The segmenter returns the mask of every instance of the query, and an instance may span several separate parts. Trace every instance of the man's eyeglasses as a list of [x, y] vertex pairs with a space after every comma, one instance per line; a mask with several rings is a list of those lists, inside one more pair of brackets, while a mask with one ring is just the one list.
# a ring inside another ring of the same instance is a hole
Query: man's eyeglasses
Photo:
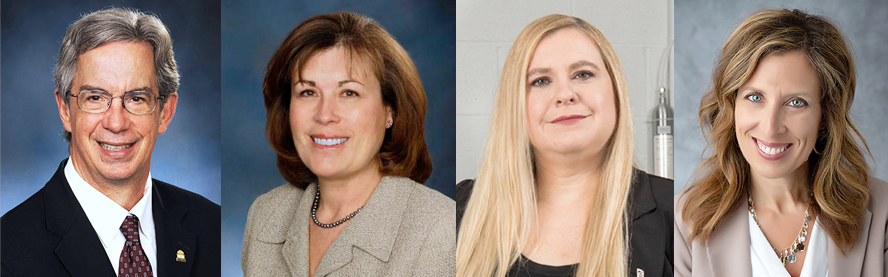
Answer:
[[108, 110], [114, 98], [122, 98], [122, 104], [127, 111], [136, 115], [140, 115], [151, 114], [156, 108], [158, 101], [165, 97], [158, 97], [148, 91], [132, 91], [128, 92], [122, 96], [114, 97], [107, 92], [99, 90], [85, 90], [75, 95], [68, 92], [66, 94], [77, 99], [77, 103], [80, 110], [86, 113], [95, 114], [101, 114]]

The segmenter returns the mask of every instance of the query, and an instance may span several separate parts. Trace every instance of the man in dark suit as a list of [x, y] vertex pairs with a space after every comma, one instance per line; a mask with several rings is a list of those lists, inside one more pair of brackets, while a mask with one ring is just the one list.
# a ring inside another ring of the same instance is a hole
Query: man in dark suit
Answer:
[[220, 276], [220, 207], [203, 197], [152, 178], [150, 173], [151, 157], [157, 136], [165, 132], [175, 112], [179, 77], [168, 29], [158, 18], [136, 11], [120, 9], [107, 9], [84, 16], [70, 26], [63, 40], [54, 76], [56, 85], [55, 98], [69, 144], [70, 158], [63, 160], [55, 174], [43, 188], [3, 216], [0, 223], [2, 276]]

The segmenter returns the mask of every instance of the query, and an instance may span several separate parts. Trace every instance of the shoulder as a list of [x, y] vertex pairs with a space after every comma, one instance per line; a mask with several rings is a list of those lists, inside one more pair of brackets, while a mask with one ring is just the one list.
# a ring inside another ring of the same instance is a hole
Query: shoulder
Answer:
[[868, 185], [870, 192], [870, 197], [869, 210], [873, 213], [874, 219], [879, 218], [888, 221], [888, 183], [880, 179], [876, 178], [870, 175]]
[[250, 209], [249, 217], [262, 217], [282, 208], [283, 207], [295, 207], [294, 203], [300, 199], [306, 190], [288, 183], [275, 188], [259, 196], [253, 203]]
[[18, 240], [33, 234], [35, 230], [45, 230], [45, 213], [44, 189], [41, 189], [11, 210], [4, 214], [0, 220], [0, 233], [2, 233], [3, 242], [1, 245], [11, 245], [6, 243], [6, 239], [13, 239]]
[[638, 169], [634, 169], [635, 173], [634, 186], [645, 185], [649, 187], [657, 209], [662, 211], [667, 212], [671, 215], [673, 212], [673, 194], [674, 180], [665, 178], [656, 175], [650, 174]]
[[456, 210], [457, 230], [460, 223], [471, 195], [473, 189], [474, 183], [474, 179], [467, 179], [462, 181], [457, 184], [456, 193], [456, 202], [457, 206]]
[[417, 183], [409, 178], [398, 177], [393, 180], [398, 186], [407, 186], [412, 188], [409, 200], [410, 206], [408, 211], [414, 213], [419, 213], [429, 217], [446, 219], [454, 217], [455, 201], [439, 192], [428, 187], [422, 184]]
[[176, 186], [156, 179], [152, 179], [153, 183], [157, 191], [163, 199], [171, 198], [180, 204], [189, 207], [191, 211], [200, 212], [208, 214], [214, 214], [218, 217], [221, 213], [221, 209], [220, 205], [214, 203], [205, 197], [193, 192], [180, 188]]

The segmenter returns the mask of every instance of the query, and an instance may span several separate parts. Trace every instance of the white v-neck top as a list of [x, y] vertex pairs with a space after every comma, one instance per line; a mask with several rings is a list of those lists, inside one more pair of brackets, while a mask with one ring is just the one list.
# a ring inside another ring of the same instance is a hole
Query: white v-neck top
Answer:
[[[747, 213], [749, 222], [751, 265], [752, 263], [752, 276], [775, 277], [791, 277], [788, 273], [756, 222], [751, 213]], [[827, 241], [825, 234], [821, 234], [819, 220], [815, 220], [811, 227], [811, 233], [810, 240], [805, 246], [806, 255], [800, 277], [824, 277], [828, 275], [828, 264]]]

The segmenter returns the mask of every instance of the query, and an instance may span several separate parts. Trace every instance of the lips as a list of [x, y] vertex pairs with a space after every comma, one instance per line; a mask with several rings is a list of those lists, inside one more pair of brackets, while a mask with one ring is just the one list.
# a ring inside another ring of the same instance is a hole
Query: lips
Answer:
[[552, 121], [551, 122], [551, 123], [556, 124], [572, 124], [581, 120], [589, 116], [582, 115], [576, 114], [574, 115], [567, 115], [559, 117]]
[[350, 138], [344, 137], [325, 135], [311, 135], [310, 137], [315, 144], [323, 148], [332, 147], [336, 147], [343, 144]]
[[116, 144], [118, 145], [99, 142], [100, 146], [104, 149], [112, 151], [118, 151], [122, 150], [127, 149], [133, 146], [134, 143], [128, 144]]
[[774, 143], [760, 140], [756, 138], [753, 138], [758, 148], [758, 152], [764, 158], [770, 160], [774, 160], [778, 159], [784, 155], [786, 150], [790, 148], [794, 144], [790, 143]]

